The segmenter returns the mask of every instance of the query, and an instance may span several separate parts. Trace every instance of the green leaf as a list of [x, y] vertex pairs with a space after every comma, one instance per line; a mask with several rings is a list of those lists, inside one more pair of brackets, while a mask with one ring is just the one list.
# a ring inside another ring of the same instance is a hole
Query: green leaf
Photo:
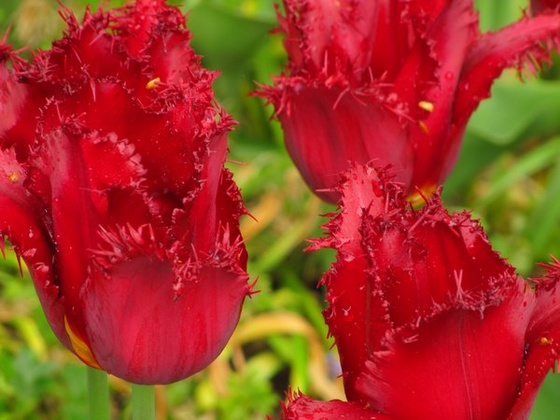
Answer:
[[513, 143], [529, 135], [543, 137], [552, 135], [560, 132], [560, 86], [560, 82], [535, 79], [524, 83], [520, 83], [508, 77], [497, 80], [493, 86], [491, 99], [483, 101], [476, 112], [472, 116], [468, 127], [469, 131], [485, 139], [489, 142], [498, 145], [505, 145]]
[[493, 179], [486, 194], [478, 201], [473, 206], [479, 210], [486, 207], [509, 189], [513, 188], [515, 183], [523, 178], [528, 177], [537, 172], [544, 169], [558, 159], [558, 154], [560, 150], [560, 136], [545, 143], [529, 152], [520, 158], [518, 162], [509, 170], [500, 174]]
[[249, 16], [232, 12], [230, 9], [214, 2], [197, 2], [189, 11], [187, 24], [193, 35], [192, 44], [196, 51], [203, 55], [205, 65], [213, 69], [225, 70], [234, 68], [238, 70], [247, 62], [261, 42], [265, 39], [269, 31], [275, 27], [276, 23], [253, 16]]

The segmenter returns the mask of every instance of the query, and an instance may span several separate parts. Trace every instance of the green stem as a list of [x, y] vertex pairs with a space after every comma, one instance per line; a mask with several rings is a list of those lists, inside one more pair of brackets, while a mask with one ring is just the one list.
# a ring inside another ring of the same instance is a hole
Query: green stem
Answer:
[[93, 368], [87, 368], [88, 376], [89, 409], [89, 411], [91, 420], [110, 420], [110, 403], [108, 380], [106, 372]]
[[132, 420], [155, 420], [155, 388], [151, 385], [143, 385], [131, 384], [132, 392]]

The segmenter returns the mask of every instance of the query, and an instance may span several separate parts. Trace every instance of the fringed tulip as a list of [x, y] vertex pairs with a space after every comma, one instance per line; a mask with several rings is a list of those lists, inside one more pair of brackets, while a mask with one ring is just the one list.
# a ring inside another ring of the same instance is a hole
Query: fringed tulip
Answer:
[[3, 41], [0, 51], [0, 234], [11, 241], [19, 257], [26, 261], [48, 321], [59, 340], [84, 362], [132, 382], [144, 384], [168, 383], [188, 377], [208, 365], [223, 349], [237, 323], [244, 299], [250, 291], [246, 269], [247, 258], [237, 219], [245, 211], [230, 173], [223, 166], [227, 152], [227, 133], [233, 125], [232, 119], [216, 104], [211, 87], [215, 74], [202, 68], [189, 43], [191, 36], [180, 11], [161, 0], [140, 0], [134, 4], [107, 13], [87, 11], [82, 25], [66, 10], [62, 11], [69, 28], [61, 41], [54, 42], [50, 50], [36, 53], [31, 64], [17, 57]]
[[340, 212], [327, 224], [328, 236], [315, 242], [314, 247], [330, 247], [337, 250], [337, 260], [322, 280], [327, 290], [328, 309], [323, 313], [339, 352], [348, 403], [333, 401], [322, 404], [300, 395], [294, 395], [284, 408], [285, 419], [340, 419], [344, 413], [347, 418], [432, 419], [518, 419], [527, 418], [537, 392], [548, 371], [554, 366], [560, 352], [560, 265], [556, 260], [544, 276], [529, 283], [518, 276], [513, 268], [492, 249], [481, 227], [466, 212], [450, 214], [443, 208], [437, 193], [422, 209], [414, 211], [405, 201], [403, 187], [368, 166], [355, 165], [347, 174], [339, 191], [342, 197]]
[[427, 196], [443, 182], [454, 166], [469, 117], [483, 99], [489, 96], [492, 83], [506, 67], [522, 67], [548, 58], [549, 47], [557, 46], [560, 32], [560, 16], [527, 17], [495, 33], [480, 33], [472, 0], [404, 1], [354, 0], [283, 0], [285, 16], [278, 14], [289, 59], [287, 73], [275, 79], [274, 86], [262, 88], [259, 94], [273, 104], [283, 129], [287, 150], [310, 188], [325, 200], [335, 203], [338, 197], [333, 189], [339, 176], [348, 166], [348, 162], [373, 163], [377, 166], [392, 165], [397, 177], [412, 201], [418, 189]]

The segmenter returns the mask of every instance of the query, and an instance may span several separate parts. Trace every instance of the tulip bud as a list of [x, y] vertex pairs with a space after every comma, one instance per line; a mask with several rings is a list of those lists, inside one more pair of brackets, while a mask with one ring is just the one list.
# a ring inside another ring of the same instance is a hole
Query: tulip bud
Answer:
[[[244, 299], [250, 291], [246, 269], [247, 257], [237, 219], [245, 212], [238, 190], [224, 164], [227, 152], [227, 133], [235, 123], [215, 102], [211, 86], [216, 74], [201, 68], [200, 59], [189, 46], [191, 36], [180, 11], [161, 0], [140, 0], [133, 4], [107, 13], [87, 11], [82, 25], [64, 8], [68, 32], [47, 51], [36, 52], [32, 64], [20, 60], [4, 46], [0, 78], [4, 93], [0, 98], [0, 232], [12, 242], [18, 255], [27, 263], [48, 321], [60, 341], [86, 363], [134, 383], [149, 384], [175, 382], [203, 369], [221, 352], [236, 326]], [[6, 60], [12, 59], [14, 71], [6, 69]]]

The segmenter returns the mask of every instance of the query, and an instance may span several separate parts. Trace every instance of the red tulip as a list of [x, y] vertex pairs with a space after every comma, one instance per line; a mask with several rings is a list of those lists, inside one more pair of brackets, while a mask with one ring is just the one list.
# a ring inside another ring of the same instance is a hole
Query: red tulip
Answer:
[[[346, 394], [350, 403], [330, 402], [325, 405], [299, 396], [284, 409], [285, 419], [304, 419], [340, 418], [344, 412], [348, 418], [440, 419], [515, 419], [527, 417], [539, 387], [559, 356], [560, 346], [560, 262], [548, 267], [548, 274], [537, 280], [534, 288], [517, 275], [514, 269], [493, 250], [482, 229], [466, 212], [449, 215], [444, 209], [437, 194], [420, 211], [411, 209], [404, 198], [403, 188], [369, 167], [356, 165], [349, 171], [341, 189], [342, 203], [340, 212], [327, 226], [329, 236], [315, 243], [314, 247], [331, 247], [337, 250], [337, 260], [321, 282], [326, 286], [329, 305], [324, 315], [339, 351]], [[336, 409], [337, 417], [324, 415]]]
[[[0, 49], [0, 232], [7, 236], [28, 266], [47, 318], [59, 340], [86, 363], [132, 382], [146, 384], [175, 382], [204, 368], [221, 352], [237, 323], [244, 298], [250, 291], [246, 269], [246, 253], [237, 222], [244, 210], [238, 190], [224, 164], [227, 151], [227, 134], [234, 122], [216, 103], [210, 86], [216, 75], [200, 67], [200, 60], [189, 46], [190, 36], [180, 11], [161, 0], [140, 0], [134, 4], [108, 13], [88, 11], [81, 26], [66, 10], [67, 34], [48, 51], [36, 53], [31, 64], [16, 57], [4, 43]], [[6, 60], [13, 61], [13, 70], [7, 70]]]
[[548, 47], [557, 43], [560, 29], [560, 17], [549, 15], [523, 19], [497, 32], [481, 34], [472, 0], [402, 1], [358, 0], [283, 0], [285, 16], [278, 14], [290, 63], [285, 75], [276, 78], [273, 87], [266, 87], [259, 93], [273, 104], [284, 131], [286, 147], [307, 184], [323, 199], [335, 203], [338, 197], [333, 189], [339, 174], [347, 168], [348, 162], [373, 163], [377, 166], [392, 165], [399, 181], [404, 183], [407, 194], [415, 193], [418, 188], [428, 194], [443, 182], [454, 166], [467, 122], [481, 100], [489, 96], [492, 83], [506, 67], [518, 67], [548, 58]]

